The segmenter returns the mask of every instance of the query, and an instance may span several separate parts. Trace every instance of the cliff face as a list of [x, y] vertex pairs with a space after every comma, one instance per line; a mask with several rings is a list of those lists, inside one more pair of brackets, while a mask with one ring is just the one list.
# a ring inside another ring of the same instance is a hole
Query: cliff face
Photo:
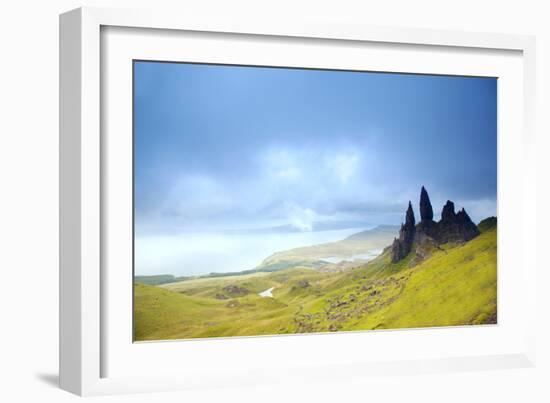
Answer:
[[437, 238], [437, 227], [436, 223], [433, 219], [433, 210], [429, 196], [424, 186], [421, 188], [420, 199], [420, 206], [421, 220], [417, 227], [416, 235], [415, 240], [417, 244], [427, 241], [427, 238]]
[[420, 200], [420, 209], [421, 221], [432, 221], [433, 219], [433, 211], [431, 203], [427, 192], [424, 186], [423, 185], [421, 189]]
[[454, 203], [448, 200], [443, 209], [440, 222], [438, 224], [438, 239], [440, 243], [468, 241], [479, 235], [479, 231], [476, 225], [471, 220], [463, 207], [457, 214], [454, 210]]
[[393, 264], [400, 261], [410, 253], [415, 247], [416, 259], [422, 260], [429, 252], [430, 248], [450, 242], [466, 242], [478, 236], [480, 232], [477, 227], [471, 220], [464, 208], [457, 213], [455, 213], [454, 203], [448, 200], [444, 207], [441, 214], [441, 219], [438, 223], [433, 220], [433, 209], [426, 189], [422, 186], [420, 197], [420, 209], [421, 221], [415, 226], [414, 212], [410, 201], [406, 214], [406, 221], [401, 227], [399, 238], [395, 238], [392, 247], [391, 256]]
[[399, 238], [394, 239], [392, 246], [392, 261], [397, 262], [410, 253], [412, 246], [414, 242], [416, 230], [414, 212], [412, 207], [410, 200], [406, 214], [406, 219], [405, 224], [402, 224], [399, 234]]

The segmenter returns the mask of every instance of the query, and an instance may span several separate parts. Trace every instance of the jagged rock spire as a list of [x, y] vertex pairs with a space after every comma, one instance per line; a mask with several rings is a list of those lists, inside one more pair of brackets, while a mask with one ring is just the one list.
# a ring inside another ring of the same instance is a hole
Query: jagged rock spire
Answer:
[[423, 185], [422, 187], [420, 197], [420, 211], [421, 221], [432, 221], [433, 219], [433, 211], [431, 203], [427, 192]]
[[456, 216], [455, 211], [455, 207], [453, 202], [449, 200], [448, 199], [442, 210], [441, 216], [441, 220], [443, 221], [450, 222], [454, 221]]
[[425, 253], [426, 245], [438, 245], [450, 242], [466, 242], [474, 238], [480, 234], [478, 227], [474, 224], [466, 212], [463, 208], [455, 214], [455, 206], [453, 202], [448, 199], [441, 212], [441, 220], [438, 222], [433, 221], [433, 209], [426, 189], [422, 186], [420, 197], [420, 209], [421, 221], [415, 225], [415, 217], [410, 200], [408, 206], [406, 213], [405, 223], [400, 226], [399, 237], [395, 239], [391, 247], [391, 260], [395, 263], [401, 260], [409, 254], [416, 244], [416, 255], [424, 259]]
[[405, 223], [401, 225], [399, 233], [399, 238], [394, 240], [392, 247], [392, 262], [397, 262], [406, 256], [411, 250], [414, 240], [416, 230], [414, 213], [410, 200], [408, 206], [406, 213]]
[[415, 225], [415, 221], [414, 210], [413, 212], [411, 201], [409, 201], [408, 208], [406, 212], [406, 225], [409, 226], [413, 226]]
[[472, 223], [472, 222], [469, 216], [465, 210], [463, 207], [456, 215], [456, 221], [462, 224], [467, 223], [467, 224]]

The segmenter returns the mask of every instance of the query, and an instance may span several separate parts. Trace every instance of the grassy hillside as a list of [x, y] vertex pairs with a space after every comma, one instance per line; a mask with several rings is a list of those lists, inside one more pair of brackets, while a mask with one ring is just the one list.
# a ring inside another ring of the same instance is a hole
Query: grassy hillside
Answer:
[[135, 282], [138, 283], [153, 285], [159, 285], [173, 282], [182, 281], [188, 278], [184, 277], [176, 277], [172, 275], [166, 274], [168, 275], [159, 275], [139, 276], [135, 276], [134, 279]]
[[[256, 273], [244, 276], [198, 279], [156, 286], [135, 283], [135, 326], [134, 335], [136, 340], [150, 340], [223, 336], [256, 335], [351, 330], [358, 330], [496, 323], [497, 310], [496, 221], [484, 227], [481, 235], [465, 244], [443, 246], [422, 262], [415, 264], [414, 256], [410, 256], [396, 264], [391, 263], [387, 252], [363, 266], [343, 272], [321, 272], [305, 267], [295, 267], [269, 273]], [[274, 286], [273, 298], [260, 297], [258, 293]]]
[[495, 217], [489, 217], [483, 220], [477, 225], [480, 232], [484, 232], [491, 229], [496, 228], [497, 224], [497, 218]]

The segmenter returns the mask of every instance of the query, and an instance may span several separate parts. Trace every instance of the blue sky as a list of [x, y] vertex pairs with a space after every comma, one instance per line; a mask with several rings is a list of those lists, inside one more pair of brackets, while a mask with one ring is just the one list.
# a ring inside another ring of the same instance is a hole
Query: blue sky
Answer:
[[436, 217], [447, 199], [453, 200], [458, 208], [464, 206], [475, 221], [496, 214], [496, 112], [497, 79], [418, 75], [141, 62], [136, 62], [134, 68], [135, 204], [136, 230], [142, 233], [214, 229], [238, 229], [288, 225], [303, 231], [314, 229], [316, 222], [339, 222], [398, 223], [402, 221], [408, 200], [412, 200], [417, 216], [420, 187], [424, 184], [430, 193]]

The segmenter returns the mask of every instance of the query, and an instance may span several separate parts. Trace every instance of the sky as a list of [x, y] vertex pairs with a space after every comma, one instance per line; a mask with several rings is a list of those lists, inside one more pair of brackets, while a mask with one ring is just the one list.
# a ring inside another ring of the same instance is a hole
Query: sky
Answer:
[[430, 195], [437, 219], [447, 198], [454, 201], [457, 208], [465, 207], [475, 222], [496, 213], [497, 167], [497, 79], [487, 78], [229, 66], [149, 62], [134, 62], [134, 182], [135, 222], [136, 234], [163, 234], [196, 231], [250, 230], [280, 226], [306, 232], [321, 228], [320, 222], [339, 228], [359, 224], [398, 224], [403, 221], [408, 201], [412, 201], [418, 219], [418, 203], [421, 185], [425, 185]]

